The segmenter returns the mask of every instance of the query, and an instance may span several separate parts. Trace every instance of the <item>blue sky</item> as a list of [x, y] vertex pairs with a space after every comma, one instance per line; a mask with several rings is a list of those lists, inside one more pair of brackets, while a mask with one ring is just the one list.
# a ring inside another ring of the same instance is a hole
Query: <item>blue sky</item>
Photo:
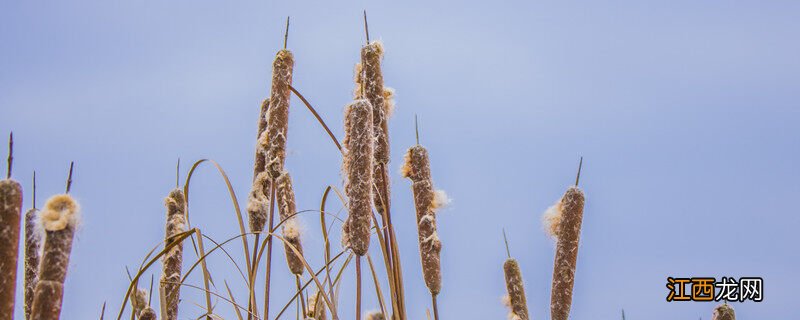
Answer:
[[[411, 319], [423, 319], [429, 297], [420, 275], [410, 183], [398, 175], [403, 153], [414, 141], [413, 115], [419, 115], [421, 143], [429, 148], [436, 187], [446, 190], [454, 202], [439, 215], [444, 285], [439, 301], [442, 319], [504, 318], [502, 265], [505, 255], [501, 228], [508, 232], [512, 254], [521, 262], [532, 317], [547, 320], [554, 244], [542, 231], [541, 214], [573, 182], [579, 156], [585, 158], [581, 184], [587, 196], [572, 314], [572, 319], [617, 319], [623, 307], [629, 319], [710, 319], [713, 303], [666, 303], [667, 276], [762, 276], [765, 281], [764, 302], [734, 304], [740, 319], [771, 318], [786, 319], [797, 315], [794, 299], [800, 255], [795, 247], [800, 220], [797, 209], [800, 150], [800, 43], [800, 4], [793, 1], [669, 1], [615, 1], [591, 3], [571, 1], [431, 2], [252, 2], [171, 1], [35, 3], [6, 1], [0, 7], [0, 132], [15, 131], [15, 175], [29, 191], [31, 171], [37, 170], [39, 207], [47, 196], [62, 191], [69, 161], [76, 161], [74, 193], [83, 206], [83, 223], [74, 247], [63, 310], [64, 319], [94, 319], [104, 301], [117, 312], [127, 284], [125, 265], [133, 269], [163, 235], [163, 198], [174, 185], [175, 158], [183, 158], [183, 177], [191, 161], [211, 157], [224, 167], [243, 202], [251, 177], [258, 105], [268, 94], [271, 61], [282, 44], [285, 16], [293, 17], [288, 46], [297, 57], [293, 84], [312, 102], [339, 138], [342, 134], [342, 109], [351, 98], [353, 68], [364, 40], [360, 10], [368, 9], [371, 37], [385, 42], [385, 83], [397, 90], [397, 109], [391, 121], [394, 217], [399, 238]], [[324, 186], [341, 184], [339, 154], [307, 110], [293, 98], [287, 166], [294, 176], [299, 209], [317, 209]], [[220, 175], [204, 164], [191, 182], [191, 222], [216, 239], [226, 239], [239, 231]], [[294, 284], [277, 250], [273, 308], [281, 308]], [[306, 227], [305, 244], [313, 265], [320, 265], [322, 243], [315, 214], [302, 217]], [[212, 272], [219, 283], [225, 278], [242, 297], [242, 284], [234, 267], [221, 256], [212, 259]], [[183, 318], [197, 317], [203, 300], [196, 290], [184, 289]], [[352, 270], [342, 288], [341, 317], [352, 318]], [[372, 295], [364, 300], [365, 310], [378, 306]], [[229, 308], [220, 302], [220, 312], [232, 318]]]

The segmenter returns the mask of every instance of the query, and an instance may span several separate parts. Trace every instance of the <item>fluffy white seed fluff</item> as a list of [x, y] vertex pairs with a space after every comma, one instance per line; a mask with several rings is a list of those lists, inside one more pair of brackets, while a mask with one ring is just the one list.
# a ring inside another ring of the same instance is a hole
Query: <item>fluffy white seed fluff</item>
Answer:
[[542, 217], [543, 224], [546, 232], [552, 237], [557, 240], [559, 227], [562, 219], [562, 209], [561, 200], [559, 199], [556, 203], [548, 208], [544, 213]]
[[80, 209], [78, 203], [70, 196], [66, 194], [62, 194], [60, 195], [56, 195], [47, 200], [45, 207], [40, 214], [40, 220], [43, 228], [48, 231], [56, 231], [61, 230], [69, 226], [76, 227], [79, 221]]

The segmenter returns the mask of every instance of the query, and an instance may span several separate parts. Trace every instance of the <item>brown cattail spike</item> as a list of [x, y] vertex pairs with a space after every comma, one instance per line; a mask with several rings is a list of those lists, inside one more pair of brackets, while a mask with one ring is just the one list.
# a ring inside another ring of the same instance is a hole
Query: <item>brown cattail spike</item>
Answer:
[[21, 209], [23, 198], [22, 187], [18, 182], [11, 179], [0, 180], [0, 244], [0, 287], [0, 315], [8, 315], [10, 319], [14, 312], [16, 280], [18, 261], [18, 253]]
[[265, 162], [266, 160], [266, 169], [271, 179], [276, 179], [283, 170], [286, 154], [286, 146], [288, 127], [289, 105], [291, 91], [289, 87], [292, 82], [292, 78], [294, 62], [294, 58], [291, 52], [285, 49], [278, 52], [273, 63], [273, 68], [271, 94], [269, 108], [267, 111], [267, 122], [266, 135], [262, 135], [259, 142], [266, 151]]
[[555, 236], [557, 240], [551, 295], [551, 320], [567, 320], [571, 306], [580, 235], [585, 198], [583, 193], [577, 186], [571, 186], [558, 203], [559, 221]]
[[79, 221], [79, 205], [69, 194], [62, 194], [51, 197], [46, 203], [40, 215], [42, 225], [45, 231], [45, 237], [39, 272], [39, 278], [36, 285], [31, 313], [31, 319], [59, 319], [63, 297], [63, 287], [67, 272], [75, 231]]
[[357, 97], [367, 98], [372, 106], [373, 118], [373, 130], [375, 138], [375, 159], [373, 165], [373, 174], [377, 188], [373, 201], [379, 214], [384, 215], [391, 205], [389, 172], [379, 168], [387, 166], [390, 160], [390, 150], [388, 126], [388, 120], [393, 104], [391, 100], [394, 91], [385, 87], [381, 66], [384, 51], [383, 46], [379, 41], [371, 41], [361, 49], [361, 60], [357, 68], [358, 73], [357, 78]]
[[731, 306], [725, 303], [714, 308], [712, 316], [712, 320], [734, 320], [736, 319], [734, 310]]
[[[178, 243], [165, 254], [162, 259], [163, 265], [163, 269], [160, 286], [164, 293], [165, 308], [166, 312], [166, 320], [173, 320], [177, 319], [178, 313], [178, 304], [180, 300], [180, 285], [182, 268], [183, 252], [183, 243]], [[184, 194], [181, 189], [173, 189], [165, 200], [165, 205], [167, 210], [166, 219], [165, 246], [171, 245], [173, 238], [186, 230], [186, 203]]]
[[35, 207], [26, 212], [24, 224], [25, 228], [24, 270], [25, 268], [24, 281], [24, 309], [25, 319], [30, 319], [30, 314], [34, 296], [34, 292], [38, 278], [38, 269], [40, 261], [40, 257], [39, 253], [41, 242], [41, 234], [36, 231], [36, 222], [38, 211]]
[[[279, 176], [277, 181], [276, 198], [281, 219], [284, 223], [282, 229], [284, 238], [287, 242], [285, 244], [285, 250], [288, 267], [292, 273], [299, 276], [303, 274], [304, 270], [304, 266], [302, 254], [303, 250], [300, 237], [300, 228], [295, 217], [293, 216], [296, 212], [295, 194], [293, 189], [291, 177], [287, 171]], [[302, 255], [296, 255], [289, 245], [296, 247], [295, 248]]]
[[156, 320], [157, 316], [155, 310], [148, 306], [149, 307], [144, 308], [140, 313], [139, 311], [138, 318], [140, 320]]
[[[254, 181], [259, 174], [265, 170], [266, 163], [265, 160], [265, 154], [266, 150], [262, 146], [260, 142], [265, 131], [267, 126], [267, 113], [269, 106], [269, 98], [266, 99], [261, 102], [260, 110], [258, 119], [256, 140], [257, 140], [255, 156], [254, 167], [254, 172], [253, 177]], [[267, 139], [265, 135], [264, 137], [265, 141]]]
[[342, 167], [345, 175], [345, 193], [348, 199], [348, 208], [349, 214], [343, 226], [343, 245], [362, 257], [368, 250], [370, 238], [372, 200], [374, 143], [372, 111], [372, 107], [367, 99], [361, 99], [353, 102], [346, 107], [345, 114], [345, 136], [344, 140], [345, 154]]
[[436, 209], [443, 204], [434, 190], [430, 172], [430, 163], [427, 150], [419, 144], [408, 150], [402, 170], [403, 176], [412, 180], [412, 189], [415, 203], [420, 251], [424, 279], [432, 295], [437, 295], [441, 289], [441, 275], [440, 254], [442, 245], [437, 233], [436, 218]]
[[508, 295], [508, 304], [511, 312], [509, 315], [509, 319], [518, 320], [526, 320], [530, 319], [529, 316], [527, 303], [521, 271], [519, 264], [516, 259], [510, 258], [505, 261], [505, 262], [503, 267]]
[[270, 183], [268, 175], [265, 171], [256, 176], [250, 191], [246, 208], [249, 220], [249, 227], [251, 232], [259, 233], [262, 232], [265, 226], [268, 214], [270, 187]]

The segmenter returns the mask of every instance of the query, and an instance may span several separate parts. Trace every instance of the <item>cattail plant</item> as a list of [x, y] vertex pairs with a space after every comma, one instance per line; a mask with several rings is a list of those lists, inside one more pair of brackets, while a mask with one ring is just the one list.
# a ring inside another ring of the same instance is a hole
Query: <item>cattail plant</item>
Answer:
[[75, 231], [79, 221], [79, 204], [68, 194], [63, 194], [50, 197], [40, 215], [42, 228], [46, 231], [39, 272], [39, 278], [36, 285], [31, 313], [31, 319], [37, 319], [48, 320], [59, 319], [63, 298], [63, 287], [67, 272]]
[[[291, 94], [291, 88], [294, 63], [293, 54], [286, 47], [288, 38], [289, 20], [287, 16], [286, 30], [283, 49], [278, 52], [273, 63], [271, 90], [269, 105], [266, 115], [267, 122], [265, 131], [258, 140], [265, 153], [265, 171], [268, 176], [268, 183], [273, 184], [283, 171], [286, 155], [286, 145], [288, 128], [289, 105]], [[273, 238], [269, 237], [267, 243], [267, 250], [264, 303], [264, 318], [269, 318], [269, 309], [272, 251], [272, 244]], [[272, 204], [270, 204], [269, 222], [268, 231], [272, 233], [273, 225]], [[272, 185], [264, 192], [269, 202], [276, 187]], [[258, 263], [253, 263], [254, 270]], [[256, 234], [256, 244], [259, 238]]]
[[[291, 175], [285, 171], [276, 179], [276, 199], [278, 204], [281, 220], [284, 221], [282, 228], [284, 238], [287, 242], [285, 244], [285, 250], [288, 267], [292, 273], [298, 276], [302, 275], [304, 271], [303, 256], [302, 258], [303, 249], [300, 238], [300, 228], [296, 218], [292, 216], [296, 213], [295, 193], [293, 189]], [[290, 244], [295, 247], [300, 254], [299, 256], [290, 248]]]
[[441, 265], [440, 256], [442, 245], [437, 233], [436, 216], [436, 210], [446, 202], [446, 197], [442, 191], [434, 191], [430, 168], [430, 162], [427, 149], [418, 144], [408, 149], [402, 169], [402, 175], [412, 181], [412, 188], [416, 211], [419, 245], [424, 279], [432, 297], [434, 316], [438, 320], [438, 307], [435, 299], [441, 290]]
[[348, 208], [349, 214], [343, 226], [343, 245], [351, 250], [359, 256], [363, 256], [369, 247], [371, 222], [371, 199], [373, 180], [373, 173], [372, 169], [374, 137], [372, 127], [372, 109], [368, 100], [360, 99], [353, 102], [346, 107], [345, 114], [345, 136], [344, 140], [345, 154], [343, 165], [343, 171], [346, 177], [344, 187], [348, 202]]
[[36, 176], [34, 171], [33, 186], [33, 207], [26, 212], [24, 221], [25, 231], [24, 270], [25, 268], [24, 281], [24, 311], [25, 319], [29, 319], [33, 301], [35, 288], [38, 277], [38, 270], [40, 259], [41, 232], [37, 232], [36, 220], [38, 217], [38, 210], [36, 207]]
[[726, 303], [724, 303], [714, 308], [712, 316], [712, 320], [734, 320], [736, 319], [734, 310], [731, 306]]
[[[161, 289], [164, 295], [165, 309], [166, 320], [173, 320], [177, 319], [178, 313], [178, 306], [180, 299], [180, 286], [183, 257], [183, 243], [178, 243], [169, 250], [163, 257], [163, 270], [160, 282]], [[165, 201], [165, 205], [167, 210], [166, 219], [165, 246], [170, 245], [176, 235], [186, 231], [186, 203], [184, 193], [179, 187], [171, 191]]]
[[10, 317], [14, 311], [19, 239], [20, 225], [20, 219], [22, 203], [22, 186], [16, 181], [11, 179], [12, 166], [13, 160], [13, 133], [9, 140], [9, 146], [8, 167], [6, 179], [0, 181], [0, 244], [0, 288], [0, 315], [7, 315]]
[[583, 191], [578, 186], [580, 174], [581, 160], [575, 186], [569, 187], [563, 196], [545, 215], [545, 221], [548, 231], [557, 241], [551, 292], [551, 320], [567, 320], [571, 307], [579, 241], [585, 200]]
[[508, 257], [503, 266], [506, 285], [508, 294], [504, 298], [504, 303], [510, 308], [509, 320], [526, 320], [530, 319], [529, 314], [522, 276], [521, 269], [517, 260], [511, 257], [508, 241], [506, 237], [505, 230], [503, 234]]

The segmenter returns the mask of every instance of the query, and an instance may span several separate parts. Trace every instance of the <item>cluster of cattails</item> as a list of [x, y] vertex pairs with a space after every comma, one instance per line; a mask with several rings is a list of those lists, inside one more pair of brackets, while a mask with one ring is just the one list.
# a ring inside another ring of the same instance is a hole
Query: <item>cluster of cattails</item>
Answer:
[[434, 190], [430, 169], [430, 162], [427, 150], [419, 144], [412, 147], [407, 151], [402, 169], [402, 175], [412, 181], [412, 188], [415, 205], [420, 253], [424, 278], [426, 285], [433, 296], [438, 295], [441, 289], [441, 269], [440, 254], [442, 245], [437, 233], [436, 216], [436, 210], [445, 203], [443, 192]]
[[[163, 265], [163, 270], [160, 283], [161, 289], [164, 295], [163, 300], [166, 305], [161, 307], [165, 310], [165, 320], [175, 320], [178, 316], [178, 307], [180, 300], [180, 286], [183, 257], [183, 242], [178, 242], [164, 254], [162, 259]], [[166, 212], [166, 221], [165, 246], [173, 245], [176, 236], [186, 231], [186, 200], [183, 192], [179, 187], [170, 192], [165, 200]]]
[[65, 281], [75, 232], [79, 222], [79, 206], [73, 197], [68, 194], [71, 185], [72, 165], [67, 185], [67, 193], [54, 196], [47, 200], [41, 213], [35, 208], [35, 172], [34, 176], [34, 186], [33, 207], [25, 213], [23, 221], [21, 214], [22, 210], [23, 190], [21, 185], [11, 178], [13, 159], [13, 134], [9, 140], [8, 169], [6, 179], [0, 180], [0, 257], [0, 319], [12, 319], [14, 314], [17, 277], [18, 253], [20, 238], [21, 222], [24, 222], [25, 233], [23, 295], [23, 312], [26, 319], [41, 319], [46, 320], [59, 319], [62, 305]]

